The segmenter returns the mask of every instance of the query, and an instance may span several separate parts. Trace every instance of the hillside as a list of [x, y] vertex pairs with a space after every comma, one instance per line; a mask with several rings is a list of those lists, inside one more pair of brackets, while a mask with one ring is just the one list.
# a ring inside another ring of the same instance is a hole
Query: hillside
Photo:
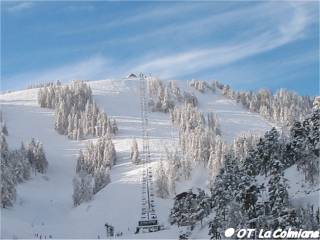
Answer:
[[[54, 130], [54, 111], [44, 108], [40, 108], [37, 103], [37, 89], [32, 89], [9, 93], [0, 95], [0, 104], [9, 133], [7, 140], [10, 148], [19, 147], [21, 142], [36, 138], [42, 142], [49, 164], [48, 173], [33, 175], [31, 180], [17, 186], [18, 197], [14, 207], [1, 210], [2, 224], [1, 238], [33, 238], [36, 233], [57, 238], [96, 238], [105, 236], [104, 223], [111, 223], [115, 228], [116, 232], [123, 232], [122, 238], [178, 238], [179, 232], [176, 226], [170, 227], [168, 216], [174, 200], [156, 198], [156, 210], [160, 221], [167, 229], [162, 232], [133, 235], [140, 216], [141, 183], [142, 166], [132, 164], [129, 157], [132, 138], [136, 138], [141, 147], [141, 129], [139, 83], [137, 79], [117, 79], [87, 82], [93, 91], [94, 101], [110, 116], [116, 119], [119, 130], [118, 134], [113, 138], [117, 154], [117, 162], [111, 171], [111, 183], [95, 195], [93, 200], [73, 208], [72, 199], [72, 180], [75, 174], [76, 161], [79, 149], [83, 149], [86, 141], [68, 140], [66, 136], [60, 135]], [[219, 91], [202, 93], [188, 86], [186, 81], [178, 81], [178, 86], [193, 93], [199, 101], [199, 110], [204, 113], [214, 113], [218, 116], [223, 139], [231, 144], [236, 137], [249, 132], [263, 136], [273, 125], [258, 114], [250, 112], [234, 101], [227, 98]], [[153, 112], [149, 114], [150, 136], [150, 147], [152, 164], [156, 164], [165, 154], [165, 146], [171, 146], [177, 143], [178, 135], [177, 130], [172, 127], [169, 114]], [[317, 203], [319, 189], [311, 189], [311, 194], [301, 193], [303, 186], [300, 185], [302, 178], [293, 166], [286, 174], [292, 187], [290, 194], [297, 204], [304, 202]], [[204, 169], [194, 169], [192, 180], [179, 182], [177, 192], [183, 191], [196, 186], [206, 187], [207, 176]], [[207, 229], [194, 232], [194, 237], [206, 237]]]

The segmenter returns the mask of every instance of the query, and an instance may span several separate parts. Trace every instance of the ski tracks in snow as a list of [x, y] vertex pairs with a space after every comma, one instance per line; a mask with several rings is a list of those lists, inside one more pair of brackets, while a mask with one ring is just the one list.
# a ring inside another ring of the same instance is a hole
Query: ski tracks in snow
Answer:
[[[36, 101], [37, 89], [33, 89], [0, 95], [0, 100], [9, 132], [8, 142], [11, 149], [17, 148], [22, 140], [27, 141], [34, 137], [42, 141], [49, 163], [49, 168], [45, 179], [40, 175], [35, 176], [29, 181], [18, 186], [18, 201], [13, 208], [1, 211], [3, 221], [1, 237], [10, 238], [14, 236], [21, 238], [33, 238], [35, 233], [50, 234], [55, 238], [96, 238], [105, 236], [104, 224], [107, 222], [115, 227], [116, 232], [124, 232], [123, 238], [176, 238], [179, 232], [175, 227], [158, 233], [138, 235], [133, 234], [140, 216], [141, 206], [141, 187], [140, 178], [143, 166], [131, 164], [129, 157], [132, 138], [136, 138], [141, 152], [141, 122], [138, 80], [104, 80], [102, 81], [88, 82], [92, 89], [95, 101], [108, 115], [117, 120], [119, 132], [113, 139], [117, 153], [117, 164], [111, 169], [111, 183], [94, 196], [94, 199], [75, 208], [72, 205], [72, 179], [75, 174], [75, 166], [78, 152], [80, 148], [84, 148], [85, 141], [69, 141], [66, 136], [59, 135], [54, 129], [54, 118], [52, 110], [39, 108]], [[233, 101], [226, 98], [219, 93], [208, 92], [203, 94], [193, 89], [186, 87], [187, 82], [178, 81], [179, 86], [193, 92], [199, 100], [199, 109], [205, 113], [214, 112], [218, 116], [223, 136], [228, 142], [245, 132], [263, 133], [271, 128], [270, 124], [257, 114], [249, 112]], [[154, 165], [164, 154], [165, 146], [170, 146], [177, 141], [177, 133], [171, 126], [169, 114], [159, 113], [150, 113], [149, 117], [151, 157]], [[170, 206], [172, 206], [172, 199], [156, 199], [156, 209], [160, 223], [167, 223]], [[197, 179], [204, 179], [204, 174], [198, 174]], [[179, 184], [183, 188], [190, 185]]]

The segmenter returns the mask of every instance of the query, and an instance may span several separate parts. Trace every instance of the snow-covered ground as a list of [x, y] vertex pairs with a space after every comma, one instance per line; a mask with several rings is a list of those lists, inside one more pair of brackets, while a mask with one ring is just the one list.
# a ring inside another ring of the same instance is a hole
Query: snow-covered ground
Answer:
[[319, 208], [320, 204], [320, 186], [318, 185], [310, 186], [310, 184], [306, 183], [304, 176], [297, 169], [296, 164], [285, 170], [285, 178], [288, 179], [289, 190], [288, 191], [294, 205], [298, 207], [302, 207], [308, 205], [318, 206]]
[[[179, 233], [175, 227], [156, 233], [133, 235], [140, 216], [141, 201], [141, 192], [140, 179], [142, 167], [131, 164], [129, 157], [132, 137], [136, 137], [140, 144], [141, 140], [139, 85], [137, 80], [121, 79], [123, 80], [107, 80], [88, 82], [93, 90], [94, 99], [105, 112], [117, 120], [119, 132], [113, 139], [117, 153], [117, 163], [111, 170], [111, 183], [98, 193], [91, 202], [82, 204], [75, 208], [72, 204], [72, 179], [75, 174], [75, 165], [79, 149], [84, 147], [85, 141], [69, 141], [66, 136], [59, 135], [54, 129], [53, 122], [54, 118], [52, 110], [40, 108], [37, 104], [37, 89], [33, 89], [9, 93], [0, 95], [0, 102], [9, 133], [7, 140], [11, 149], [19, 147], [21, 141], [28, 141], [33, 137], [42, 141], [49, 163], [48, 172], [44, 175], [39, 174], [26, 183], [17, 186], [18, 199], [14, 207], [9, 209], [1, 209], [1, 238], [33, 238], [36, 233], [57, 238], [90, 238], [105, 237], [104, 223], [109, 223], [114, 226], [116, 232], [123, 232], [122, 238], [169, 238], [176, 239]], [[226, 98], [219, 93], [208, 92], [203, 94], [188, 87], [186, 81], [182, 81], [177, 84], [182, 88], [193, 92], [198, 97], [200, 110], [204, 112], [215, 112], [219, 118], [223, 136], [228, 142], [245, 132], [263, 133], [271, 128], [270, 124], [257, 114], [249, 112], [233, 101]], [[149, 121], [151, 130], [150, 139], [150, 145], [153, 163], [159, 160], [164, 153], [164, 147], [169, 146], [176, 142], [177, 134], [171, 125], [169, 114], [159, 113], [151, 113]], [[156, 198], [156, 210], [161, 223], [168, 227], [168, 216], [173, 200], [169, 199], [164, 200]], [[186, 189], [192, 186], [205, 186], [206, 174], [199, 169], [194, 171], [192, 181], [177, 184], [179, 189]], [[206, 237], [207, 229], [199, 232], [195, 232], [193, 237]]]
[[230, 143], [237, 137], [243, 134], [249, 133], [253, 133], [257, 135], [262, 135], [274, 126], [258, 114], [251, 112], [246, 109], [240, 104], [223, 96], [220, 90], [218, 88], [214, 94], [212, 91], [207, 89], [204, 93], [201, 93], [197, 90], [184, 84], [182, 87], [186, 91], [191, 92], [198, 98], [199, 104], [199, 110], [205, 113], [209, 113], [212, 112], [216, 114], [218, 118], [224, 140]]
[[19, 148], [21, 141], [29, 141], [33, 138], [38, 139], [42, 142], [50, 165], [48, 171], [45, 175], [37, 174], [31, 181], [18, 185], [17, 190], [18, 194], [17, 202], [13, 208], [9, 209], [3, 209], [1, 214], [2, 220], [2, 237], [11, 237], [16, 234], [19, 237], [30, 238], [35, 233], [44, 231], [49, 234], [61, 227], [57, 226], [62, 222], [66, 214], [72, 207], [72, 177], [74, 176], [75, 160], [82, 143], [68, 140], [63, 136], [57, 134], [53, 128], [53, 112], [48, 110], [33, 106], [12, 105], [4, 104], [2, 109], [9, 132], [7, 139], [10, 148]]
[[[36, 101], [37, 93], [36, 89], [22, 91], [5, 94], [0, 96], [1, 106], [9, 133], [7, 140], [11, 149], [19, 146], [21, 141], [28, 141], [33, 137], [42, 141], [49, 163], [48, 172], [44, 175], [34, 176], [32, 180], [17, 186], [18, 198], [16, 205], [10, 209], [1, 209], [2, 223], [1, 236], [7, 238], [11, 238], [15, 236], [19, 238], [32, 238], [37, 233], [58, 238], [96, 238], [105, 236], [104, 224], [108, 222], [114, 226], [117, 232], [123, 232], [125, 237], [132, 236], [139, 219], [141, 210], [141, 188], [140, 184], [141, 166], [136, 166], [130, 163], [129, 157], [132, 138], [136, 137], [139, 143], [141, 134], [140, 119], [140, 110], [138, 82], [132, 80], [131, 82], [113, 81], [90, 82], [96, 102], [109, 114], [117, 120], [119, 133], [114, 140], [118, 161], [111, 173], [111, 183], [104, 189], [97, 194], [92, 202], [83, 204], [75, 209], [72, 205], [72, 179], [75, 174], [75, 168], [76, 160], [79, 149], [84, 147], [84, 141], [71, 141], [56, 132], [53, 127], [53, 111], [38, 107]], [[168, 115], [157, 113], [150, 115], [151, 143], [152, 160], [158, 160], [165, 145], [170, 143], [172, 136], [172, 131]], [[158, 213], [160, 221], [166, 222], [169, 207], [173, 202], [158, 200]]]

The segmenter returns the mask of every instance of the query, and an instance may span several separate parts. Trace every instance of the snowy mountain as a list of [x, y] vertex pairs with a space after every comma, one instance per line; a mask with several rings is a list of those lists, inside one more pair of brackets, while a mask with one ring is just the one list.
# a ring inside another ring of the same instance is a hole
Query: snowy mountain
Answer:
[[[93, 136], [83, 140], [70, 140], [64, 135], [60, 135], [54, 128], [54, 109], [40, 108], [37, 101], [37, 96], [39, 89], [31, 89], [2, 94], [0, 96], [1, 109], [9, 134], [6, 138], [10, 149], [18, 148], [22, 141], [30, 141], [33, 137], [42, 142], [49, 166], [46, 174], [32, 173], [31, 179], [17, 186], [17, 198], [13, 207], [1, 209], [1, 238], [39, 238], [39, 235], [56, 238], [106, 238], [105, 222], [111, 224], [115, 229], [116, 233], [123, 233], [118, 238], [140, 238], [152, 239], [156, 238], [177, 239], [181, 231], [176, 225], [169, 225], [169, 214], [174, 202], [172, 195], [165, 199], [156, 197], [155, 202], [159, 222], [164, 225], [165, 229], [155, 233], [134, 234], [141, 213], [141, 181], [143, 166], [131, 163], [130, 155], [132, 139], [136, 138], [140, 151], [142, 151], [140, 98], [139, 79], [134, 77], [121, 79], [112, 79], [87, 82], [92, 90], [93, 99], [101, 110], [107, 113], [109, 117], [116, 120], [119, 131], [112, 139], [117, 155], [117, 162], [111, 169], [111, 182], [94, 196], [92, 200], [75, 207], [72, 202], [73, 186], [72, 182], [75, 172], [79, 150], [84, 149], [87, 142], [97, 138]], [[219, 121], [222, 139], [231, 145], [237, 137], [250, 133], [261, 136], [277, 125], [258, 114], [245, 108], [239, 103], [227, 97], [219, 90], [202, 92], [189, 85], [187, 81], [177, 81], [177, 85], [181, 90], [190, 93], [198, 99], [198, 110], [205, 115], [213, 112]], [[151, 164], [155, 169], [161, 159], [165, 160], [166, 149], [177, 145], [179, 141], [178, 129], [172, 125], [169, 113], [159, 112], [150, 112], [149, 116]], [[319, 207], [319, 186], [311, 187], [305, 181], [302, 173], [296, 170], [296, 166], [292, 166], [285, 171], [285, 175], [289, 182], [289, 199], [297, 205], [303, 205], [312, 204]], [[178, 180], [176, 187], [176, 193], [180, 193], [189, 189], [199, 187], [208, 192], [209, 175], [208, 170], [202, 166], [198, 166], [193, 169], [191, 178], [187, 180]], [[208, 238], [208, 227], [197, 227], [192, 234], [192, 238]], [[258, 182], [268, 182], [269, 178], [257, 177]]]

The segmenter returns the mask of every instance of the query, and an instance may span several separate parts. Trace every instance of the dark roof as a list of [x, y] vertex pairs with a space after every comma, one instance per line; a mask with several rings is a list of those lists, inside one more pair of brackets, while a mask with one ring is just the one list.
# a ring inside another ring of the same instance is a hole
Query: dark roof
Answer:
[[181, 200], [179, 199], [185, 198], [189, 195], [193, 195], [190, 197], [195, 198], [196, 196], [197, 195], [191, 192], [183, 192], [181, 193], [176, 195], [175, 198], [177, 200]]
[[136, 78], [138, 77], [134, 74], [132, 73], [126, 78]]

